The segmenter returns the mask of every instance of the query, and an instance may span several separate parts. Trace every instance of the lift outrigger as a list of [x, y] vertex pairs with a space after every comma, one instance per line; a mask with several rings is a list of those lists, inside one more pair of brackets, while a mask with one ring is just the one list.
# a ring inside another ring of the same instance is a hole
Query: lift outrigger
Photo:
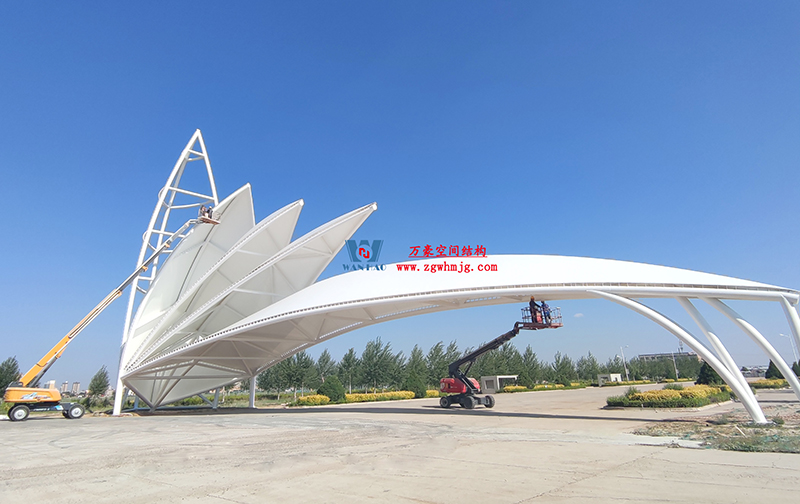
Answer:
[[27, 419], [31, 411], [60, 411], [66, 419], [80, 419], [85, 413], [84, 407], [78, 403], [61, 403], [62, 396], [57, 389], [39, 388], [39, 384], [43, 376], [61, 356], [69, 343], [114, 301], [120, 296], [125, 288], [129, 285], [157, 259], [173, 242], [176, 238], [181, 237], [196, 225], [202, 223], [216, 224], [220, 222], [212, 218], [211, 210], [207, 209], [196, 219], [191, 219], [162, 243], [126, 280], [110, 293], [71, 330], [25, 374], [16, 382], [12, 382], [6, 390], [2, 400], [10, 405], [8, 416], [11, 421], [22, 421]]
[[[440, 407], [448, 408], [455, 403], [466, 409], [472, 409], [478, 405], [483, 405], [488, 408], [492, 408], [495, 404], [495, 398], [490, 395], [480, 396], [480, 384], [473, 378], [468, 378], [467, 374], [477, 359], [482, 355], [501, 346], [516, 336], [520, 330], [534, 330], [563, 327], [560, 308], [550, 309], [549, 316], [543, 316], [540, 310], [533, 314], [528, 306], [522, 309], [522, 321], [515, 322], [513, 329], [450, 364], [448, 368], [449, 377], [440, 380], [440, 391], [452, 394], [440, 398]], [[465, 369], [461, 369], [462, 365], [466, 365]]]

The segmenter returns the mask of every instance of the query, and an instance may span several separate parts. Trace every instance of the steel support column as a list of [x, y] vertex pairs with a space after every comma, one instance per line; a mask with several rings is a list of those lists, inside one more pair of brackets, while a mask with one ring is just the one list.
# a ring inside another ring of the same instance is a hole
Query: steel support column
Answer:
[[[746, 397], [747, 393], [737, 379], [729, 370], [726, 365], [682, 327], [664, 315], [634, 300], [613, 294], [600, 291], [587, 291], [593, 294], [617, 303], [641, 314], [649, 318], [671, 332], [705, 360], [723, 379], [731, 388], [738, 397], [742, 398]], [[754, 408], [752, 403], [742, 401], [743, 405], [755, 423], [762, 424], [769, 423], [759, 406]]]
[[256, 376], [254, 376], [250, 378], [250, 388], [249, 407], [252, 409], [256, 408], [255, 407], [256, 380]]
[[731, 320], [738, 326], [752, 339], [756, 342], [778, 368], [781, 372], [795, 393], [796, 397], [800, 400], [800, 382], [792, 370], [781, 356], [759, 331], [740, 315], [727, 305], [718, 299], [710, 298], [703, 298], [703, 300], [722, 313]]

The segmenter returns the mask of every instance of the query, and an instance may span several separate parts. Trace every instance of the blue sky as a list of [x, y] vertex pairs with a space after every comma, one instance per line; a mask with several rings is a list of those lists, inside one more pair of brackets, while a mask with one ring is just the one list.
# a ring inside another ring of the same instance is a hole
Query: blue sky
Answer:
[[[237, 2], [233, 8], [217, 2], [154, 2], [112, 6], [39, 2], [0, 5], [0, 178], [4, 195], [3, 272], [0, 276], [0, 358], [15, 355], [26, 369], [132, 270], [157, 193], [194, 129], [203, 130], [222, 197], [250, 181], [259, 219], [294, 199], [305, 198], [298, 235], [358, 206], [377, 200], [379, 208], [355, 237], [386, 240], [381, 260], [403, 261], [411, 244], [483, 244], [490, 253], [536, 253], [616, 258], [695, 269], [800, 289], [797, 262], [800, 144], [800, 6], [792, 2]], [[656, 325], [605, 301], [561, 302], [567, 325], [557, 332], [518, 337], [548, 361], [559, 350], [576, 358], [590, 351], [605, 361], [627, 344], [626, 356], [675, 349], [678, 341]], [[458, 338], [462, 346], [475, 345], [509, 329], [519, 307], [505, 306], [422, 316], [367, 328], [337, 338], [327, 345], [335, 357], [379, 335], [400, 351]], [[115, 374], [126, 302], [118, 301], [78, 338], [47, 377], [84, 383], [104, 363]], [[761, 303], [733, 304], [756, 323], [786, 357], [792, 357], [780, 308]], [[741, 365], [767, 362], [753, 343], [724, 321], [706, 311]], [[674, 302], [653, 304], [693, 328]], [[337, 274], [346, 258], [344, 250], [324, 276]]]

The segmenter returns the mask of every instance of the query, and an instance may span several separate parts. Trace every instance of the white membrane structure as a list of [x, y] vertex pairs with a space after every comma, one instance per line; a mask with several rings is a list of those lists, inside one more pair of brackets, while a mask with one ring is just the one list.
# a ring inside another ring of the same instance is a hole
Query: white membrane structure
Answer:
[[[316, 282], [319, 275], [376, 207], [375, 203], [359, 208], [289, 242], [303, 201], [292, 203], [255, 225], [251, 213], [233, 208], [253, 209], [248, 185], [219, 204], [220, 224], [211, 229], [197, 228], [182, 240], [154, 279], [132, 322], [126, 325], [119, 380], [152, 408], [245, 379], [253, 381], [260, 372], [310, 346], [361, 327], [423, 313], [508, 303], [526, 303], [531, 295], [547, 301], [595, 298], [610, 300], [646, 316], [678, 337], [713, 367], [734, 391], [756, 423], [768, 422], [720, 337], [694, 306], [699, 299], [731, 319], [775, 362], [800, 400], [800, 384], [788, 365], [759, 331], [726, 304], [723, 300], [774, 301], [782, 306], [795, 341], [800, 347], [800, 318], [797, 311], [800, 291], [729, 277], [662, 266], [595, 258], [531, 255], [496, 255], [484, 257], [442, 258], [386, 265], [384, 269], [353, 271]], [[695, 334], [640, 301], [649, 298], [673, 298], [685, 308], [711, 346], [705, 346]]]

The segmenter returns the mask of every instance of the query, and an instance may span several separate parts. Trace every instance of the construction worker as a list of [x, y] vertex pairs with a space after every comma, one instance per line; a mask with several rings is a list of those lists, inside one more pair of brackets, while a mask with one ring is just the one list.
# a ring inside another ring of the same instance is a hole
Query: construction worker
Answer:
[[531, 320], [534, 323], [538, 322], [541, 323], [541, 316], [540, 309], [539, 305], [535, 301], [535, 297], [531, 296], [529, 303], [530, 308]]
[[541, 307], [543, 315], [543, 323], [546, 324], [550, 324], [551, 319], [550, 317], [551, 313], [549, 305], [543, 300], [541, 303]]

